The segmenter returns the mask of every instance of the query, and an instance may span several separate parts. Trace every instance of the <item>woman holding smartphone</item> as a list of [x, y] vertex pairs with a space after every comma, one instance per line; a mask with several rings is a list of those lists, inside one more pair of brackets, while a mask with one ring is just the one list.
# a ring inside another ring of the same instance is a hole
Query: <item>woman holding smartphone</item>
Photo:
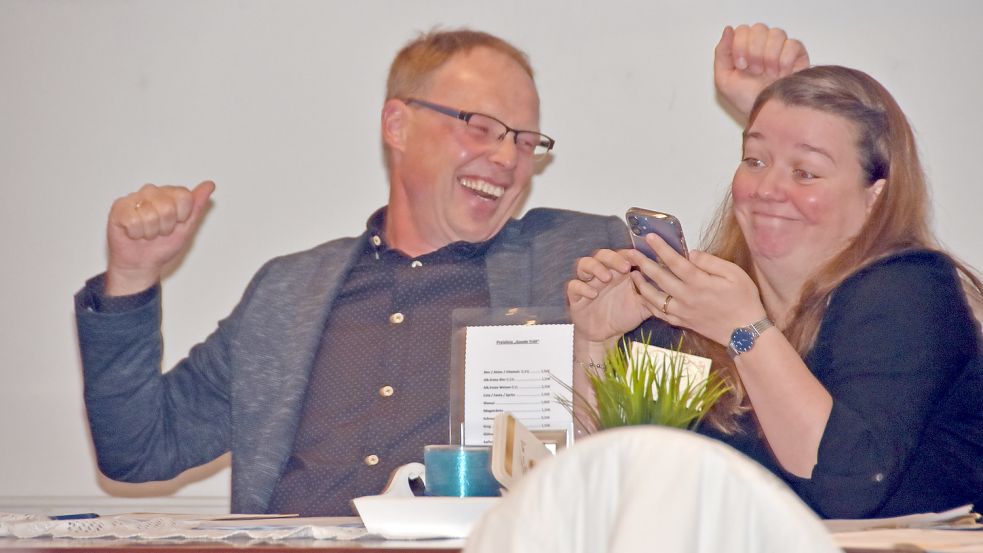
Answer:
[[601, 251], [578, 262], [577, 277], [567, 288], [578, 360], [584, 365], [599, 362], [623, 335], [641, 326], [664, 336], [667, 324], [684, 332], [684, 349], [710, 358], [732, 389], [702, 424], [700, 431], [725, 441], [777, 472], [819, 515], [834, 518], [887, 516], [955, 507], [983, 496], [983, 441], [949, 436], [961, 408], [980, 418], [979, 400], [965, 400], [967, 386], [981, 386], [980, 329], [969, 304], [980, 305], [983, 286], [973, 272], [940, 249], [929, 230], [927, 189], [910, 126], [892, 96], [867, 74], [839, 66], [809, 68], [778, 80], [758, 95], [743, 135], [742, 157], [728, 195], [711, 227], [706, 249], [681, 256], [653, 233], [645, 237], [661, 265], [637, 250]]

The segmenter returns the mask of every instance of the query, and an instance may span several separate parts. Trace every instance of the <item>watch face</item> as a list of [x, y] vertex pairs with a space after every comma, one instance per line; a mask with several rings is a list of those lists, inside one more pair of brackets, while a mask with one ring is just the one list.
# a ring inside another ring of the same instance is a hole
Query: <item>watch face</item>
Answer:
[[734, 350], [741, 353], [744, 353], [750, 350], [753, 346], [755, 337], [749, 329], [741, 327], [737, 329], [732, 333], [730, 343]]

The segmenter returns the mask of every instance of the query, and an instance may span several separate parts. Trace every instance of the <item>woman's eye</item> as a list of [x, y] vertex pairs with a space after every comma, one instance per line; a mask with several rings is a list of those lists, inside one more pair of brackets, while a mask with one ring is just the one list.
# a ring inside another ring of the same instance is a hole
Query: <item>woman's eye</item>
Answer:
[[746, 157], [742, 159], [742, 163], [751, 168], [759, 168], [764, 166], [764, 162], [756, 158], [750, 157]]
[[801, 180], [811, 180], [816, 178], [816, 175], [807, 171], [800, 169], [794, 169], [793, 173], [795, 177]]

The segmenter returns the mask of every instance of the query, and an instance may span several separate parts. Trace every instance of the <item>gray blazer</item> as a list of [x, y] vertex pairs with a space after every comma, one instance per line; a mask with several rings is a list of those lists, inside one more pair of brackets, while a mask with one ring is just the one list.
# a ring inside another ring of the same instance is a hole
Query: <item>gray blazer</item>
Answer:
[[[112, 479], [134, 482], [167, 479], [232, 450], [232, 511], [239, 513], [264, 513], [291, 450], [303, 406], [310, 370], [332, 305], [366, 239], [366, 235], [335, 240], [306, 251], [270, 260], [254, 277], [234, 311], [170, 371], [161, 375], [160, 364], [162, 351], [160, 294], [141, 307], [121, 313], [100, 313], [86, 307], [87, 288], [76, 294], [76, 315], [83, 366], [86, 406], [100, 470]], [[564, 283], [572, 277], [574, 260], [602, 248], [618, 248], [630, 245], [625, 227], [619, 219], [551, 209], [533, 209], [523, 219], [510, 221], [486, 256], [491, 307], [565, 305]]]

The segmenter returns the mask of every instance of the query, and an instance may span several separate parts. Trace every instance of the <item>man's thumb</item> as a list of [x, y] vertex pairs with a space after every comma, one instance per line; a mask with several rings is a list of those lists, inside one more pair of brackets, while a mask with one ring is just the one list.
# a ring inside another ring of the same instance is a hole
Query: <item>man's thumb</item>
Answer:
[[191, 214], [189, 218], [192, 223], [196, 224], [204, 211], [209, 201], [211, 195], [214, 191], [216, 187], [214, 181], [206, 180], [198, 184], [191, 192], [193, 200], [193, 205]]

